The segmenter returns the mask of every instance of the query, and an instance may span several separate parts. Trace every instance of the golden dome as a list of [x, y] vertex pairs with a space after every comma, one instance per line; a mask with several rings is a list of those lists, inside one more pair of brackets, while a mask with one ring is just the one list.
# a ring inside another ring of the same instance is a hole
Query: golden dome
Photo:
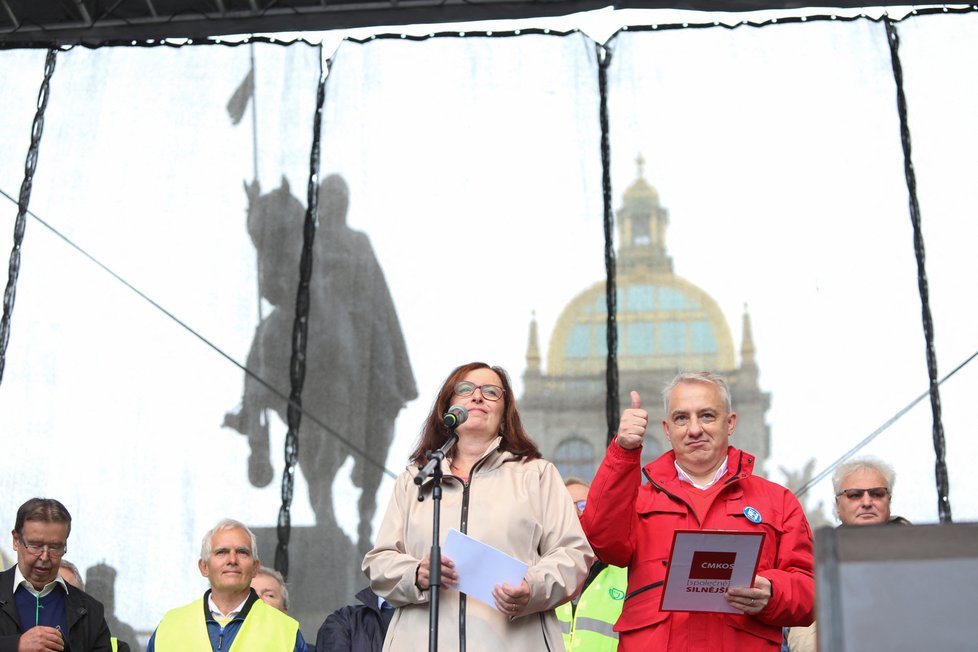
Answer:
[[[735, 352], [728, 324], [716, 301], [701, 289], [673, 273], [665, 242], [668, 213], [659, 202], [657, 191], [643, 178], [644, 158], [638, 155], [638, 176], [625, 193], [622, 207], [617, 211], [620, 240], [617, 282], [618, 371], [669, 370], [732, 370], [735, 366]], [[550, 341], [547, 359], [548, 376], [581, 376], [604, 373], [607, 361], [607, 333], [606, 283], [601, 281], [582, 292], [567, 305], [558, 320]]]
[[[618, 371], [639, 371], [657, 369], [711, 370], [726, 371], [735, 368], [733, 340], [726, 319], [716, 302], [705, 292], [691, 283], [670, 273], [651, 273], [637, 270], [619, 279], [617, 294], [618, 356]], [[559, 318], [550, 341], [547, 359], [548, 376], [589, 375], [604, 373], [607, 361], [607, 333], [606, 286], [602, 281], [585, 290], [569, 303]]]

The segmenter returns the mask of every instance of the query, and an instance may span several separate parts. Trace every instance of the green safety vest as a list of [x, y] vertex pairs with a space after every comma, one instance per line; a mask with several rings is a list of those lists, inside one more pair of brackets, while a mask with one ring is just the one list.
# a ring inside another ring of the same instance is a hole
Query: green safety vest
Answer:
[[[253, 603], [248, 614], [234, 639], [229, 652], [291, 652], [295, 647], [299, 625], [297, 621], [259, 599]], [[155, 632], [155, 649], [159, 652], [213, 652], [205, 623], [203, 597], [188, 605], [168, 611]]]
[[118, 640], [116, 637], [112, 637], [111, 636], [110, 641], [112, 652], [118, 652]]
[[627, 585], [627, 569], [608, 565], [595, 578], [579, 598], [576, 609], [568, 602], [558, 607], [555, 612], [561, 625], [563, 638], [567, 652], [616, 652], [618, 644], [618, 634], [613, 628], [622, 611]]

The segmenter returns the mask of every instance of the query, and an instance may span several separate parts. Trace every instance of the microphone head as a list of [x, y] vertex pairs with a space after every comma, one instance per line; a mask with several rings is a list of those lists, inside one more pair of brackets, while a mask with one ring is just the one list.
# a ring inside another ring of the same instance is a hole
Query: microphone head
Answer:
[[450, 428], [454, 428], [464, 423], [468, 416], [467, 408], [457, 404], [451, 406], [443, 417], [443, 422], [446, 427]]

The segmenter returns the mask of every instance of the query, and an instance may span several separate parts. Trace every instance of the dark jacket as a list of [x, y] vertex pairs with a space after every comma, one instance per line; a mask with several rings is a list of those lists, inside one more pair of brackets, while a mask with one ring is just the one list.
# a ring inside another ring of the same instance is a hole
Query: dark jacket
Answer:
[[368, 587], [357, 593], [356, 597], [362, 604], [341, 607], [328, 616], [318, 631], [315, 647], [315, 652], [381, 652], [393, 608], [385, 619], [378, 604], [378, 596]]
[[[66, 598], [66, 612], [68, 623], [68, 631], [66, 652], [111, 652], [110, 635], [104, 616], [104, 610], [102, 604], [83, 591], [73, 587], [68, 590]], [[0, 573], [0, 652], [16, 652], [19, 639], [23, 632], [13, 594], [14, 589], [13, 584], [16, 566]]]

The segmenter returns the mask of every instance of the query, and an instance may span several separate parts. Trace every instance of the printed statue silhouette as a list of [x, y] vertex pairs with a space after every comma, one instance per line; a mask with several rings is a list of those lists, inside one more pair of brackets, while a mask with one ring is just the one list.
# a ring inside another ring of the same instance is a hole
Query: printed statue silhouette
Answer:
[[[398, 413], [407, 402], [417, 397], [417, 389], [393, 301], [367, 235], [346, 225], [350, 191], [340, 175], [329, 175], [319, 186], [318, 227], [314, 242], [304, 386], [302, 393], [303, 408], [326, 426], [326, 430], [304, 415], [299, 432], [299, 466], [306, 479], [318, 527], [336, 527], [332, 501], [332, 486], [336, 472], [353, 455], [352, 481], [362, 492], [359, 500], [358, 549], [364, 554], [371, 546], [371, 523], [376, 510], [376, 497]], [[247, 360], [247, 368], [286, 397], [290, 394], [289, 372], [305, 208], [292, 194], [284, 176], [278, 188], [262, 196], [258, 182], [245, 186], [249, 201], [247, 228], [257, 251], [259, 294], [271, 308], [258, 325]], [[225, 416], [224, 425], [247, 436], [251, 450], [248, 466], [249, 479], [254, 486], [266, 486], [274, 478], [269, 456], [269, 411], [274, 411], [284, 423], [287, 419], [287, 401], [247, 374], [241, 407]], [[370, 455], [370, 460], [350, 448], [340, 437]]]

